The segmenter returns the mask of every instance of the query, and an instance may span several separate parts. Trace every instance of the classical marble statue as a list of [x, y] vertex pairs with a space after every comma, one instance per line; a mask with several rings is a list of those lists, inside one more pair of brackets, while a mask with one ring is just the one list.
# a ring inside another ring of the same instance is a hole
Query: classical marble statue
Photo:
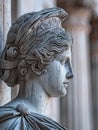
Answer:
[[51, 8], [36, 12], [32, 12], [24, 15], [17, 19], [15, 23], [11, 27], [8, 33], [6, 45], [0, 59], [0, 78], [6, 82], [11, 88], [19, 84], [19, 94], [15, 99], [1, 107], [0, 108], [0, 130], [67, 130], [64, 128], [50, 118], [44, 116], [43, 114], [47, 104], [48, 100], [52, 97], [64, 96], [67, 92], [68, 82], [73, 76], [73, 72], [71, 62], [71, 58], [72, 38], [70, 34], [62, 27], [62, 22], [66, 19], [67, 13], [63, 9], [59, 8]]

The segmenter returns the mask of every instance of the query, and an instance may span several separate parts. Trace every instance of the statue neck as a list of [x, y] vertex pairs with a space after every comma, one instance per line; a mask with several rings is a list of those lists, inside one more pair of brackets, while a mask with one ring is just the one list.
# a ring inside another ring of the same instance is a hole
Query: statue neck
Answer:
[[29, 102], [32, 108], [31, 108], [33, 112], [43, 114], [45, 111], [49, 98], [49, 97], [43, 89], [42, 86], [38, 83], [39, 82], [35, 80], [31, 81], [33, 80], [28, 80], [26, 81], [22, 81], [20, 84], [20, 88], [18, 96], [18, 99], [23, 99], [25, 101]]

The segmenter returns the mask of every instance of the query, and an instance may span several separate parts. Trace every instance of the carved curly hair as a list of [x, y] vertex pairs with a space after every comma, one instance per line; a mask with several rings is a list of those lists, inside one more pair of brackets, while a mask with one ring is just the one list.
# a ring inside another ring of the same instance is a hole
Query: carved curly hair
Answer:
[[66, 18], [67, 14], [63, 9], [59, 8], [50, 8], [37, 12], [32, 12], [24, 15], [17, 19], [16, 21], [11, 27], [8, 33], [6, 45], [1, 57], [0, 62], [0, 75], [1, 79], [5, 81], [9, 86], [13, 87], [19, 83], [19, 78], [22, 77], [24, 78], [28, 72], [28, 70], [31, 70], [33, 74], [40, 75], [43, 69], [52, 62], [57, 55], [65, 50], [67, 50], [70, 45], [71, 47], [72, 42], [72, 38], [70, 34], [63, 28], [62, 28], [61, 24]]

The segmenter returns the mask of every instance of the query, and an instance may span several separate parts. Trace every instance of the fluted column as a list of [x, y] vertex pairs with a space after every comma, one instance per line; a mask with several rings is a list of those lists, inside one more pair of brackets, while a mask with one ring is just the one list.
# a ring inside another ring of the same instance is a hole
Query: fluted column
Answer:
[[30, 1], [26, 0], [25, 1], [24, 3], [24, 0], [17, 0], [17, 8], [18, 6], [17, 15], [19, 16], [23, 14], [28, 12], [37, 11], [47, 8], [52, 7], [56, 5], [56, 0], [28, 0]]
[[94, 12], [94, 15], [98, 17], [98, 0], [92, 0], [91, 2], [91, 6]]
[[89, 49], [90, 51], [89, 44], [89, 38], [90, 28], [89, 23], [91, 15], [91, 12], [88, 10], [81, 8], [80, 9], [76, 9], [72, 11], [70, 18], [70, 23], [69, 28], [71, 31], [73, 38], [74, 42], [73, 49], [73, 62], [75, 74], [75, 77], [73, 81], [73, 85], [70, 92], [71, 92], [69, 96], [68, 94], [68, 105], [70, 109], [70, 107], [73, 108], [68, 111], [71, 112], [73, 111], [73, 121], [70, 115], [69, 118], [69, 122], [72, 121], [70, 122], [74, 123], [74, 130], [92, 130], [92, 123], [91, 118], [92, 120], [91, 105], [91, 89], [90, 64]]
[[92, 29], [91, 36], [91, 66], [92, 74], [91, 72], [92, 76], [92, 88], [93, 102], [93, 116], [94, 130], [98, 130], [98, 17], [93, 17], [93, 18], [91, 22]]
[[[71, 130], [93, 130], [92, 126], [91, 115], [92, 117], [91, 108], [91, 86], [90, 71], [90, 67], [89, 48], [89, 39], [90, 27], [89, 23], [91, 15], [91, 13], [90, 11], [83, 8], [71, 8], [73, 9], [69, 10], [70, 14], [69, 15], [69, 20], [67, 24], [64, 26], [67, 26], [68, 30], [70, 30], [71, 33], [73, 38], [73, 63], [75, 76], [72, 83], [69, 88], [67, 98], [67, 102], [65, 106], [66, 106], [67, 112], [67, 118], [68, 128]], [[63, 102], [64, 104], [64, 101]]]
[[[6, 41], [7, 33], [11, 24], [11, 1], [9, 0], [0, 0], [0, 55], [1, 53], [4, 48]], [[2, 105], [8, 102], [9, 100], [10, 102], [11, 96], [11, 89], [8, 87], [7, 86], [4, 82], [0, 80], [0, 105]]]

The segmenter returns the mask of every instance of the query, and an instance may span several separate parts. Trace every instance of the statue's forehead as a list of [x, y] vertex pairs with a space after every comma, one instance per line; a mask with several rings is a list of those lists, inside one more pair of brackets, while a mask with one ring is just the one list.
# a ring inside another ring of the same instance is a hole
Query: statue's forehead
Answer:
[[70, 58], [71, 58], [71, 47], [68, 48], [68, 49], [61, 53], [57, 55], [55, 59], [59, 61], [63, 59]]

